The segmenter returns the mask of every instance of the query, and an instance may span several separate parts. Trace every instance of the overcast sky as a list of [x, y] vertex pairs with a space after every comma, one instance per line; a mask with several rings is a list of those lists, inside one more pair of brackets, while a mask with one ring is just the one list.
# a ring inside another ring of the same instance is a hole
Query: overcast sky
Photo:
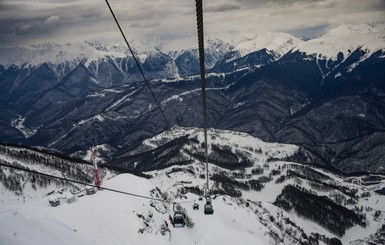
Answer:
[[[223, 38], [228, 41], [234, 38], [242, 36], [246, 33], [257, 33], [263, 31], [283, 31], [299, 37], [304, 36], [313, 37], [335, 26], [345, 23], [353, 23], [385, 21], [385, 0], [203, 0], [204, 6], [205, 35]], [[0, 43], [1, 47], [54, 41], [60, 43], [67, 42], [77, 42], [86, 40], [121, 41], [122, 39], [104, 0], [0, 0]], [[195, 0], [109, 0], [126, 35], [130, 39], [138, 39], [144, 36], [159, 36], [167, 43], [177, 46], [188, 40], [195, 40], [196, 31]]]

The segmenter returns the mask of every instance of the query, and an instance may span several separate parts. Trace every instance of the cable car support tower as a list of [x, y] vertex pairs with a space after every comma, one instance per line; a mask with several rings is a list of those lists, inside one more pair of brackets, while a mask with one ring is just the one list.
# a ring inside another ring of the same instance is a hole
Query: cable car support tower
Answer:
[[96, 149], [94, 146], [91, 150], [91, 162], [93, 163], [94, 167], [95, 182], [95, 186], [96, 186], [98, 190], [100, 190], [101, 182], [102, 182], [100, 176], [99, 170], [96, 161], [96, 156], [97, 154]]

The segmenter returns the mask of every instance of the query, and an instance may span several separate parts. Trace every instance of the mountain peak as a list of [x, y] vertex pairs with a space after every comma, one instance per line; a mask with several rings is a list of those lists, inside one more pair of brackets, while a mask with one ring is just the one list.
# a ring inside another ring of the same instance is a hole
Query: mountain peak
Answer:
[[334, 28], [316, 38], [310, 40], [299, 45], [297, 50], [310, 54], [317, 54], [322, 56], [325, 58], [336, 59], [339, 52], [343, 53], [346, 58], [350, 51], [360, 48], [364, 50], [366, 49], [367, 55], [369, 55], [381, 49], [385, 49], [385, 22], [373, 22], [371, 23], [347, 24], [340, 25]]
[[338, 35], [350, 33], [360, 33], [358, 34], [365, 33], [376, 33], [383, 32], [385, 29], [385, 22], [371, 22], [369, 23], [345, 23], [327, 32], [330, 35]]
[[253, 36], [251, 36], [248, 34], [235, 44], [235, 49], [239, 51], [242, 56], [246, 55], [246, 54], [266, 48], [267, 50], [271, 51], [278, 57], [280, 57], [287, 52], [295, 47], [302, 42], [302, 41], [295, 37], [289, 34], [280, 32], [270, 32], [266, 31]]
[[[361, 48], [366, 51], [368, 55], [377, 51], [385, 48], [385, 22], [370, 22], [372, 23], [348, 24], [340, 25], [313, 39], [305, 41], [283, 32], [272, 32], [268, 31], [257, 33], [246, 33], [230, 42], [226, 42], [215, 37], [209, 36], [206, 37], [206, 47], [207, 53], [211, 53], [214, 58], [209, 65], [210, 68], [227, 53], [230, 52], [236, 53], [241, 57], [253, 52], [261, 50], [265, 48], [271, 52], [275, 57], [279, 58], [290, 50], [299, 50], [311, 55], [319, 55], [325, 58], [336, 59], [339, 52], [342, 52], [346, 58], [351, 51]], [[35, 67], [44, 63], [55, 65], [66, 63], [76, 64], [80, 61], [87, 60], [87, 63], [108, 57], [115, 58], [120, 58], [127, 57], [128, 53], [127, 45], [123, 42], [115, 43], [107, 43], [96, 41], [85, 41], [81, 43], [68, 43], [62, 44], [49, 42], [21, 47], [0, 47], [0, 64], [6, 68], [14, 65]], [[143, 61], [152, 54], [160, 53], [168, 53], [173, 60], [176, 55], [186, 52], [191, 52], [196, 53], [197, 45], [194, 41], [184, 43], [184, 48], [179, 50], [158, 36], [149, 36], [140, 40], [130, 40], [130, 44], [139, 58]]]

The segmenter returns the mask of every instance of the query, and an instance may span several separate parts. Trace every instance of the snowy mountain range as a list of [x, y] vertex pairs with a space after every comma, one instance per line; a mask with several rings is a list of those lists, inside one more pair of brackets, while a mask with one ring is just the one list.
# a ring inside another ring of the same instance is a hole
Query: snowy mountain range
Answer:
[[[295, 144], [300, 147], [293, 157], [296, 162], [325, 166], [334, 171], [343, 173], [364, 172], [385, 173], [385, 145], [383, 141], [385, 129], [385, 84], [385, 57], [384, 22], [354, 25], [346, 24], [306, 42], [284, 33], [263, 33], [230, 43], [211, 37], [206, 42], [208, 117], [210, 128], [244, 132], [267, 141]], [[134, 153], [140, 152], [142, 141], [160, 133], [175, 125], [186, 127], [201, 127], [199, 65], [196, 48], [170, 51], [157, 39], [155, 43], [141, 42], [133, 47], [155, 94], [170, 124], [165, 123], [125, 46], [121, 44], [103, 44], [95, 42], [86, 42], [79, 44], [44, 44], [25, 47], [0, 47], [0, 140], [4, 142], [53, 148], [65, 153], [80, 157], [84, 156], [86, 150], [95, 145], [103, 147], [103, 157], [108, 163], [133, 169], [138, 166], [128, 159], [134, 155], [139, 160], [144, 160]], [[147, 161], [148, 166], [142, 169], [152, 169], [151, 161]]]
[[[124, 244], [128, 243], [137, 244], [232, 244], [238, 241], [247, 244], [381, 244], [385, 241], [384, 197], [385, 179], [380, 175], [367, 175], [352, 177], [343, 177], [323, 169], [286, 160], [297, 150], [297, 146], [264, 142], [245, 133], [228, 131], [212, 130], [210, 134], [213, 142], [210, 147], [209, 183], [213, 206], [215, 211], [213, 215], [205, 215], [202, 210], [206, 199], [201, 199], [205, 183], [205, 166], [199, 159], [199, 154], [189, 155], [191, 161], [183, 166], [175, 162], [158, 170], [146, 172], [147, 178], [126, 174], [116, 174], [106, 169], [102, 186], [111, 190], [100, 190], [95, 194], [85, 195], [85, 186], [51, 182], [45, 185], [36, 185], [41, 180], [38, 174], [32, 182], [25, 172], [2, 167], [0, 183], [0, 241], [4, 244]], [[61, 159], [49, 152], [7, 145], [1, 145], [2, 161], [9, 165], [33, 167], [40, 172], [63, 177], [50, 162]], [[168, 131], [142, 141], [142, 151], [159, 149], [173, 140], [172, 132]], [[194, 147], [203, 143], [203, 131], [196, 128], [174, 128], [174, 134], [188, 134], [192, 141], [183, 152], [196, 151]], [[173, 228], [174, 203], [178, 203], [188, 219], [188, 225], [184, 228]], [[66, 177], [72, 180], [85, 167], [84, 162], [72, 162], [65, 163], [72, 166], [77, 173]], [[247, 156], [251, 160], [246, 167], [231, 161], [233, 157]], [[20, 183], [21, 189], [12, 191], [7, 183]], [[53, 207], [48, 203], [54, 197], [60, 199], [60, 205]], [[223, 161], [215, 162], [214, 158], [227, 160], [229, 164], [224, 166]], [[192, 209], [195, 202], [199, 205], [199, 210]], [[38, 155], [40, 163], [33, 163]], [[115, 193], [111, 189], [128, 193]], [[45, 164], [41, 159], [50, 159]], [[143, 198], [129, 194], [139, 195]]]
[[[313, 39], [307, 41], [303, 41], [289, 34], [280, 32], [264, 32], [254, 36], [246, 36], [230, 43], [225, 42], [219, 39], [210, 37], [206, 40], [207, 68], [211, 68], [215, 66], [215, 62], [222, 58], [225, 53], [230, 52], [237, 52], [240, 57], [265, 48], [271, 52], [278, 58], [292, 50], [294, 51], [299, 50], [308, 54], [320, 54], [323, 59], [331, 59], [336, 60], [339, 52], [343, 53], [345, 57], [358, 48], [368, 51], [367, 56], [385, 48], [384, 39], [385, 23], [366, 23], [364, 24], [345, 24], [337, 27]], [[64, 44], [52, 43], [37, 44], [24, 47], [1, 47], [0, 50], [1, 55], [0, 60], [0, 64], [5, 68], [15, 65], [19, 67], [37, 67], [42, 64], [46, 63], [58, 66], [66, 63], [76, 65], [81, 61], [87, 60], [86, 65], [90, 67], [91, 63], [109, 58], [113, 60], [122, 59], [130, 56], [126, 44], [122, 42], [117, 44], [103, 43], [95, 41], [86, 41], [82, 43], [68, 43]], [[162, 53], [175, 60], [181, 55], [186, 52], [191, 52], [197, 57], [196, 49], [192, 48], [177, 50], [172, 50], [168, 47], [160, 40], [154, 40], [152, 37], [151, 40], [131, 40], [132, 45], [137, 56], [142, 63], [152, 56], [158, 53]], [[213, 56], [211, 61], [209, 56]]]
[[337, 27], [323, 34], [317, 38], [299, 44], [296, 48], [302, 52], [309, 54], [317, 54], [322, 59], [330, 59], [335, 60], [339, 58], [337, 56], [340, 51], [345, 57], [359, 48], [366, 51], [366, 58], [378, 51], [385, 49], [385, 36], [384, 38], [385, 27], [385, 23], [365, 23], [363, 24], [345, 24]]

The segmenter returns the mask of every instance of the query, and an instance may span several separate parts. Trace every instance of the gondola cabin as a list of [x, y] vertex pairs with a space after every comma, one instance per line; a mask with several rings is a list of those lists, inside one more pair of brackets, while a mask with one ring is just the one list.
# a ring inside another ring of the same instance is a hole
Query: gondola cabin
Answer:
[[208, 204], [207, 202], [204, 207], [204, 214], [207, 215], [211, 215], [215, 212], [214, 211], [213, 207], [211, 203]]
[[185, 217], [183, 213], [180, 213], [176, 212], [175, 214], [174, 212], [173, 223], [174, 228], [184, 228], [185, 226]]
[[193, 210], [199, 210], [199, 204], [198, 203], [194, 203], [193, 206]]
[[96, 191], [94, 187], [87, 187], [86, 190], [86, 194], [88, 195], [92, 195], [96, 193]]

